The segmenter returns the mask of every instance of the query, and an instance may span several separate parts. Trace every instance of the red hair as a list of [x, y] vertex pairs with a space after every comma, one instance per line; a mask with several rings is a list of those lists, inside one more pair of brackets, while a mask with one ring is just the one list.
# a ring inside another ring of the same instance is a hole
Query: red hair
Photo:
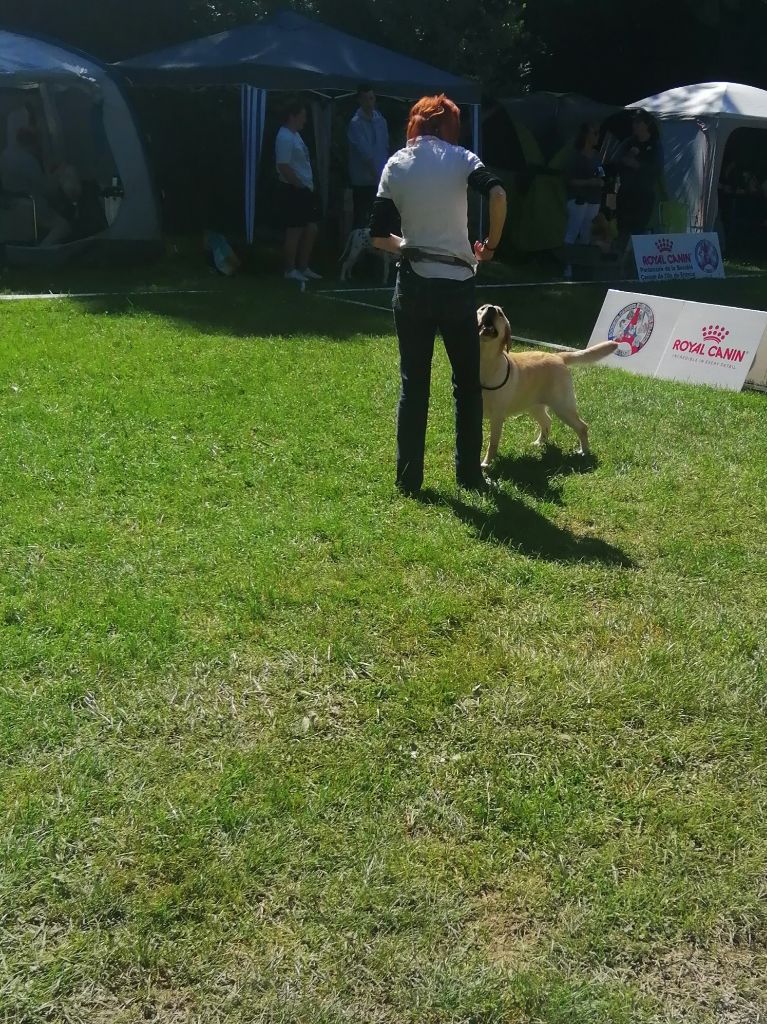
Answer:
[[460, 111], [457, 105], [443, 94], [433, 96], [425, 96], [415, 103], [410, 112], [407, 128], [407, 137], [408, 141], [424, 135], [436, 136], [446, 142], [457, 145], [460, 134]]

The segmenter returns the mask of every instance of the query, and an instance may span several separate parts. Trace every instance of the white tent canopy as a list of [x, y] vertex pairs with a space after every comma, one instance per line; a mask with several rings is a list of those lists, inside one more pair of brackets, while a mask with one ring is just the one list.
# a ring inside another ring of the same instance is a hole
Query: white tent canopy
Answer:
[[710, 230], [715, 227], [718, 209], [717, 188], [727, 141], [734, 131], [741, 128], [767, 128], [767, 91], [738, 83], [710, 82], [675, 88], [628, 105], [633, 108], [642, 108], [658, 120], [664, 152], [665, 176], [671, 197], [686, 204], [689, 211], [690, 227], [694, 230]]

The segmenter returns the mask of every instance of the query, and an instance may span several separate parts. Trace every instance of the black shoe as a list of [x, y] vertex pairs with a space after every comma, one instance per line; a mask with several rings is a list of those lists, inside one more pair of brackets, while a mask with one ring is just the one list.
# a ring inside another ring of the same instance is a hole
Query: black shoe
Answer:
[[483, 475], [477, 480], [470, 482], [458, 482], [459, 488], [478, 494], [488, 494], [496, 492], [498, 489], [496, 482]]
[[406, 497], [414, 497], [418, 496], [421, 490], [421, 486], [414, 486], [405, 484], [400, 482], [396, 482], [395, 485], [396, 490], [402, 495]]

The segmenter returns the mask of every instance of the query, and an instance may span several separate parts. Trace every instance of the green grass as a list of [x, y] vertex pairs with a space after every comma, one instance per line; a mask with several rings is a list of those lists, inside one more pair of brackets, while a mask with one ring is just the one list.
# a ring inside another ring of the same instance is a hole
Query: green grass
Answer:
[[[0, 610], [0, 1021], [16, 1022], [452, 1022], [751, 1024], [767, 1011], [765, 752], [765, 399], [652, 381], [597, 368], [578, 371], [577, 389], [598, 458], [590, 465], [569, 454], [574, 438], [560, 424], [549, 452], [533, 453], [531, 421], [507, 424], [495, 499], [469, 499], [453, 489], [449, 371], [442, 353], [435, 361], [425, 501], [401, 499], [392, 488], [393, 418], [397, 392], [396, 346], [382, 313], [298, 295], [267, 282], [207, 280], [214, 294], [4, 304], [0, 372], [2, 544]], [[604, 291], [583, 288], [546, 301], [544, 289], [508, 293], [516, 330], [551, 340], [578, 335]]]

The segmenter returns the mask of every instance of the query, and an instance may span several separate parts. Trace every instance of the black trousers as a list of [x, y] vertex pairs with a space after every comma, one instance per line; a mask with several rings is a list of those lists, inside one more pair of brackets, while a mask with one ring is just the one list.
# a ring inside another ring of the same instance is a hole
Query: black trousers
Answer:
[[352, 186], [353, 212], [353, 228], [365, 228], [369, 226], [369, 219], [376, 196], [378, 186], [372, 185], [370, 186]]
[[652, 218], [656, 201], [655, 193], [649, 192], [638, 192], [621, 188], [617, 196], [616, 213], [618, 231], [620, 235], [627, 237], [633, 234], [641, 234], [645, 232]]
[[455, 464], [456, 480], [460, 486], [475, 487], [482, 484], [481, 456], [482, 434], [482, 397], [479, 374], [479, 340], [476, 313], [475, 280], [458, 281], [442, 278], [424, 278], [417, 274], [406, 261], [400, 265], [393, 301], [394, 319], [399, 344], [401, 385], [397, 419], [397, 450], [396, 481], [399, 488], [408, 491], [417, 491], [423, 483], [425, 441], [430, 390], [431, 366], [436, 332], [441, 334], [452, 369], [456, 435]]

